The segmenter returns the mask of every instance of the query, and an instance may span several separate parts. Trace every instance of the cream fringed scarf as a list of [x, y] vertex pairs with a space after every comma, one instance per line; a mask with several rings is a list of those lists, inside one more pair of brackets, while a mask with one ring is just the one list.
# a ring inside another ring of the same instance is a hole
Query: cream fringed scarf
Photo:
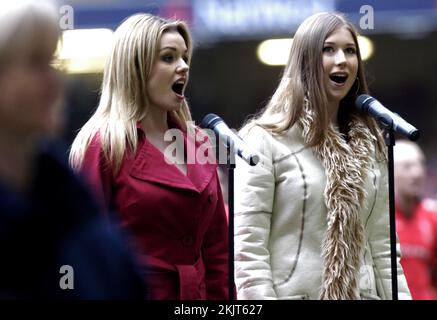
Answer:
[[[360, 216], [360, 208], [366, 195], [364, 187], [364, 181], [366, 177], [366, 169], [370, 168], [371, 158], [371, 152], [376, 139], [367, 127], [359, 118], [355, 116], [350, 123], [349, 142], [345, 141], [341, 133], [331, 125], [329, 127], [321, 144], [313, 149], [317, 156], [322, 162], [327, 178], [324, 196], [327, 209], [327, 228], [322, 245], [322, 256], [324, 261], [320, 299], [334, 300], [345, 299], [359, 299], [359, 277], [360, 259], [364, 246], [364, 234], [362, 222]], [[300, 124], [303, 130], [304, 138], [307, 142], [314, 129], [312, 113], [306, 105], [304, 113], [300, 120]]]

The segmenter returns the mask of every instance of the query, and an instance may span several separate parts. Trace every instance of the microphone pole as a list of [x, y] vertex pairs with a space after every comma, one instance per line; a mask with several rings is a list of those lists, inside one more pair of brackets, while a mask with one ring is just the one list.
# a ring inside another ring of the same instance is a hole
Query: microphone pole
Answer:
[[[234, 170], [236, 166], [235, 163], [235, 155], [234, 146], [231, 138], [227, 134], [225, 137], [226, 142], [225, 144], [227, 152], [226, 153], [226, 163], [228, 174], [228, 228], [228, 299], [232, 301], [235, 300], [234, 275]], [[201, 128], [213, 130], [214, 134], [216, 137], [216, 159], [218, 159], [220, 166], [221, 156], [221, 145], [223, 144], [223, 140], [217, 128], [217, 124], [222, 122], [221, 118], [214, 114], [209, 114], [204, 117], [200, 125]]]
[[392, 300], [398, 300], [398, 292], [397, 269], [397, 260], [396, 237], [396, 230], [395, 209], [394, 180], [394, 161], [393, 150], [395, 143], [394, 129], [391, 127], [384, 129], [384, 137], [388, 152], [388, 176], [389, 198], [389, 213], [390, 235], [391, 266], [392, 284]]
[[234, 269], [234, 170], [236, 166], [236, 154], [252, 166], [256, 165], [259, 161], [259, 156], [244, 143], [244, 141], [228, 128], [222, 119], [218, 116], [214, 114], [208, 114], [203, 119], [200, 125], [201, 128], [212, 130], [218, 139], [216, 139], [216, 148], [217, 152], [216, 157], [219, 161], [222, 159], [220, 150], [221, 150], [220, 146], [225, 144], [227, 151], [226, 163], [228, 170], [228, 250], [229, 254], [228, 261], [228, 277], [229, 281], [228, 285], [229, 295], [229, 300], [235, 300]]
[[391, 259], [392, 300], [398, 300], [397, 262], [396, 235], [395, 205], [394, 178], [394, 161], [393, 150], [395, 143], [395, 130], [409, 139], [413, 141], [417, 140], [420, 135], [419, 131], [400, 117], [382, 106], [376, 99], [368, 95], [363, 94], [358, 96], [355, 102], [356, 107], [361, 111], [366, 112], [377, 120], [384, 129], [384, 138], [388, 153], [388, 165], [389, 211], [390, 245]]
[[236, 166], [235, 161], [235, 152], [230, 139], [227, 139], [227, 146], [229, 151], [227, 159], [228, 177], [228, 246], [229, 250], [228, 267], [228, 280], [229, 300], [236, 300], [235, 294], [234, 279], [234, 170]]

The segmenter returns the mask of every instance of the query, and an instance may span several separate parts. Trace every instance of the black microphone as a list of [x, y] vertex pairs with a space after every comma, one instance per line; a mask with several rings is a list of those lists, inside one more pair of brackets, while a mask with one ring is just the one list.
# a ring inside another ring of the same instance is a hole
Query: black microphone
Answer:
[[213, 130], [220, 140], [227, 142], [229, 145], [233, 146], [233, 151], [250, 165], [255, 166], [259, 161], [259, 156], [253, 151], [250, 148], [245, 142], [228, 127], [220, 117], [215, 114], [207, 114], [203, 119], [200, 125], [201, 128], [207, 128]]
[[405, 136], [412, 141], [416, 141], [420, 135], [420, 131], [402, 118], [397, 114], [392, 112], [388, 109], [383, 106], [379, 101], [372, 97], [363, 93], [362, 95], [358, 96], [355, 102], [356, 107], [360, 110], [368, 113], [375, 118], [386, 128], [392, 128], [396, 132]]

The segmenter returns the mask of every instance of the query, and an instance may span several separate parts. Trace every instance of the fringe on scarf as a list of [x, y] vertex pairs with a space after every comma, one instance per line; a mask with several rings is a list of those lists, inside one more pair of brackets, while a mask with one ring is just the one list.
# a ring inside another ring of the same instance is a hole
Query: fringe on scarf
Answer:
[[[360, 261], [364, 246], [364, 232], [359, 210], [363, 205], [366, 194], [364, 187], [366, 176], [366, 170], [370, 168], [372, 159], [371, 153], [374, 148], [376, 139], [367, 127], [356, 115], [350, 122], [349, 139], [348, 143], [337, 129], [330, 125], [322, 143], [313, 149], [324, 166], [327, 180], [324, 192], [325, 204], [327, 208], [327, 228], [322, 245], [323, 268], [322, 283], [319, 298], [329, 300], [360, 299], [359, 288], [359, 275]], [[313, 130], [313, 117], [312, 112], [306, 103], [304, 113], [300, 120], [300, 124], [303, 130], [304, 139], [308, 142]]]

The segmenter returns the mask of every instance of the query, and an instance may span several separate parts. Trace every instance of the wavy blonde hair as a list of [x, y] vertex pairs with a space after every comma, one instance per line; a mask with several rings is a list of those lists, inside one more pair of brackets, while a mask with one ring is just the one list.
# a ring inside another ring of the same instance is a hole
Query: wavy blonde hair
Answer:
[[[187, 26], [183, 21], [166, 19], [148, 14], [140, 13], [129, 17], [115, 30], [115, 42], [111, 54], [106, 63], [104, 71], [100, 102], [95, 112], [92, 116], [80, 130], [72, 145], [69, 159], [71, 167], [76, 171], [80, 170], [86, 151], [94, 136], [99, 133], [103, 151], [106, 158], [112, 166], [114, 175], [119, 169], [127, 148], [135, 153], [138, 140], [136, 123], [146, 117], [149, 107], [149, 99], [146, 92], [147, 85], [153, 65], [157, 59], [161, 37], [166, 32], [177, 31], [183, 38], [188, 50], [188, 64], [190, 64], [192, 53], [192, 40]], [[186, 128], [186, 123], [192, 119], [187, 102], [184, 100], [181, 108], [177, 111], [173, 111], [172, 115], [182, 128]]]
[[321, 143], [330, 121], [327, 103], [328, 99], [323, 84], [323, 71], [322, 58], [324, 42], [337, 28], [346, 27], [350, 32], [357, 48], [358, 66], [357, 79], [345, 98], [341, 100], [339, 108], [339, 124], [342, 132], [347, 132], [348, 120], [352, 114], [358, 114], [363, 120], [378, 140], [378, 149], [384, 148], [382, 139], [376, 122], [368, 116], [360, 113], [353, 106], [355, 100], [358, 95], [369, 93], [363, 64], [357, 38], [357, 32], [354, 26], [342, 14], [334, 12], [325, 12], [312, 15], [301, 24], [295, 34], [288, 61], [277, 89], [262, 112], [246, 123], [245, 130], [257, 124], [275, 134], [279, 134], [287, 130], [298, 121], [303, 112], [305, 98], [308, 99], [309, 105], [314, 112], [315, 120], [314, 133], [309, 142], [309, 146], [315, 146]]

